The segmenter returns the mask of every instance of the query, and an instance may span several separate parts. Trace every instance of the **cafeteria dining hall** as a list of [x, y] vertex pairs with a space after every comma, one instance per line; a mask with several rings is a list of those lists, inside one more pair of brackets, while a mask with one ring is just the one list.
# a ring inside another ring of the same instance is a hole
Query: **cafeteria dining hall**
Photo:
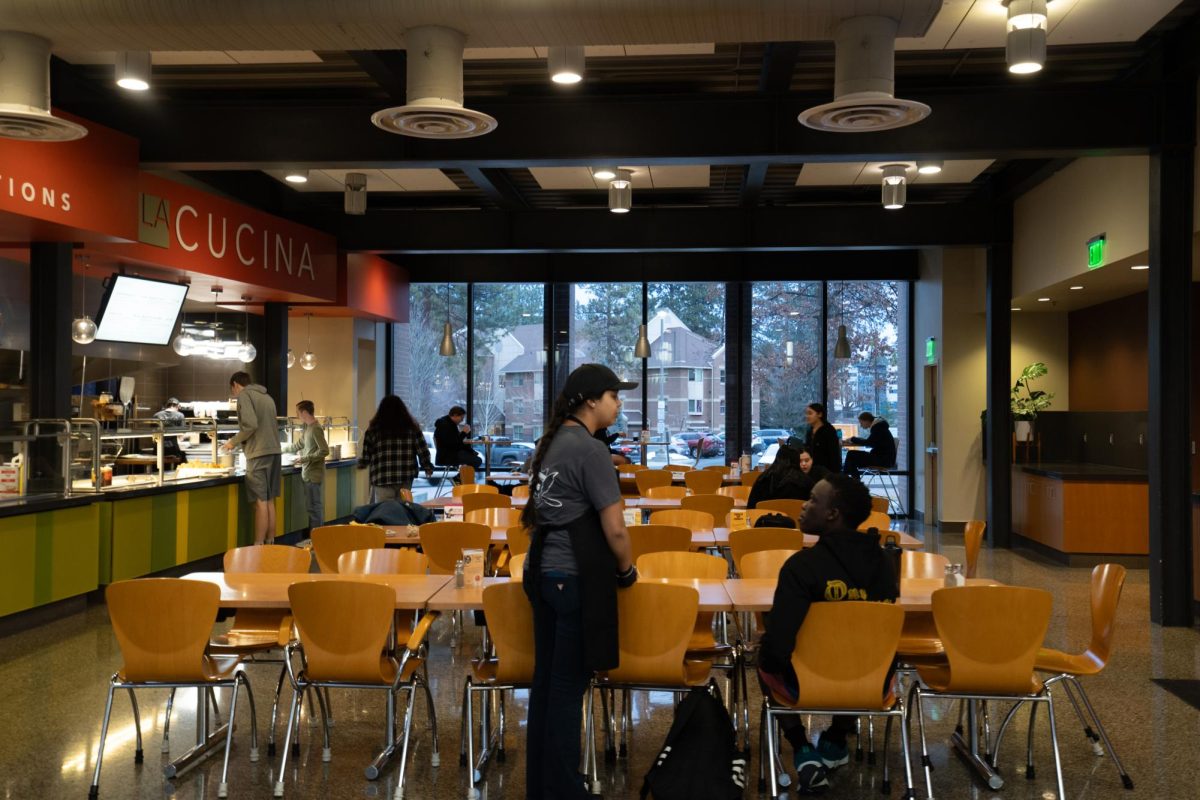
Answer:
[[1195, 797], [1200, 733], [1200, 268], [1200, 0], [438, 0], [208, 0], [4, 0], [0, 5], [0, 685], [5, 686], [0, 798], [685, 798], [962, 798], [1027, 800]]

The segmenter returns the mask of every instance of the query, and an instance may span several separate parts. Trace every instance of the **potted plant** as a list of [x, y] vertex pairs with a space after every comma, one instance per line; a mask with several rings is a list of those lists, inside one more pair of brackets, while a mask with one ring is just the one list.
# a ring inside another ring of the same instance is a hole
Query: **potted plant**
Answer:
[[1044, 362], [1034, 362], [1025, 367], [1011, 389], [1010, 396], [1010, 409], [1015, 425], [1016, 437], [1018, 441], [1031, 441], [1033, 436], [1033, 425], [1038, 413], [1049, 408], [1054, 394], [1030, 388], [1030, 382], [1048, 374], [1048, 370]]

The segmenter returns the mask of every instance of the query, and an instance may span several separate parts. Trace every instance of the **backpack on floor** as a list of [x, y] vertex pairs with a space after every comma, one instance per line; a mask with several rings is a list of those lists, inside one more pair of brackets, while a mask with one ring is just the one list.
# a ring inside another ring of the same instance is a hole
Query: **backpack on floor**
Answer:
[[657, 800], [730, 800], [743, 797], [746, 775], [746, 758], [737, 748], [731, 719], [720, 699], [703, 686], [692, 689], [676, 709], [675, 717], [664, 744], [652, 767], [646, 775], [640, 793], [642, 800], [650, 796]]

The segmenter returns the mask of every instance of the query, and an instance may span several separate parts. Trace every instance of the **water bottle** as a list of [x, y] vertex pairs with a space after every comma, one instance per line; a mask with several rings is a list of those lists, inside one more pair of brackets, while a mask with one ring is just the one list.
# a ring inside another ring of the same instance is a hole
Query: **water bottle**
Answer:
[[460, 559], [456, 561], [454, 575], [454, 582], [455, 588], [465, 588], [464, 560]]
[[900, 548], [894, 535], [889, 535], [885, 537], [882, 549], [885, 557], [889, 560], [892, 566], [895, 583], [896, 594], [898, 598], [900, 593], [902, 549]]
[[751, 471], [751, 457], [749, 453], [744, 450], [739, 459], [739, 469], [742, 475]]

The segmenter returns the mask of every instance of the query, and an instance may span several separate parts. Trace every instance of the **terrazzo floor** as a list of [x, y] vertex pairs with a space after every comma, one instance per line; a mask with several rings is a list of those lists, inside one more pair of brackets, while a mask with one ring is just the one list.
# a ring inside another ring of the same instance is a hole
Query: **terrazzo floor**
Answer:
[[[1163, 629], [1149, 624], [1147, 573], [1131, 569], [1121, 602], [1115, 652], [1109, 669], [1084, 683], [1137, 787], [1126, 793], [1109, 759], [1094, 756], [1066, 702], [1057, 708], [1067, 794], [1072, 798], [1195, 798], [1200, 755], [1200, 711], [1151, 682], [1153, 678], [1200, 678], [1200, 633], [1195, 629]], [[0, 640], [0, 680], [4, 735], [0, 748], [0, 790], [5, 798], [85, 798], [88, 793], [109, 674], [119, 666], [120, 656], [102, 604], [80, 613]], [[382, 740], [383, 704], [376, 693], [334, 692], [333, 760], [322, 763], [319, 727], [303, 724], [300, 758], [288, 766], [287, 797], [325, 799], [391, 797], [398, 781], [394, 762], [377, 781], [367, 781], [362, 772]], [[435, 629], [430, 670], [440, 724], [441, 765], [433, 768], [425, 708], [419, 704], [405, 796], [412, 798], [467, 798], [466, 770], [458, 765], [461, 685], [479, 641], [478, 630], [469, 625], [457, 647], [451, 647], [449, 626], [442, 620]], [[127, 700], [117, 697], [99, 794], [106, 798], [216, 798], [221, 765], [219, 755], [173, 781], [163, 779], [159, 749], [166, 692], [141, 693], [146, 762], [134, 765], [134, 723]], [[1048, 800], [1057, 797], [1044, 713], [1039, 715], [1036, 780], [1024, 779], [1024, 724], [1019, 724], [1005, 740], [1000, 757], [1006, 784], [1001, 791], [986, 790], [947, 747], [954, 721], [949, 703], [934, 703], [928, 719], [935, 796], [947, 798], [1004, 798]], [[1089, 634], [1088, 569], [1050, 565], [1027, 554], [984, 550], [979, 572], [1007, 584], [1046, 587], [1055, 594], [1054, 611], [1047, 642], [1068, 650], [1082, 650]], [[633, 702], [634, 726], [629, 758], [600, 766], [604, 797], [634, 798], [672, 720], [671, 695], [636, 693]], [[506, 762], [490, 764], [481, 787], [484, 798], [521, 798], [524, 794], [523, 762], [524, 694], [510, 704]], [[249, 762], [248, 713], [241, 706], [228, 783], [231, 798], [270, 798], [278, 758]], [[832, 774], [831, 798], [880, 798], [881, 767], [851, 763]], [[187, 748], [193, 735], [194, 694], [180, 690], [171, 727], [174, 756]], [[250, 671], [260, 713], [259, 734], [264, 742], [276, 670], [261, 666]], [[961, 537], [929, 533], [929, 548], [962, 561]], [[892, 747], [892, 797], [904, 795], [898, 748]], [[757, 731], [750, 770], [757, 777]], [[758, 795], [753, 776], [745, 796]], [[917, 772], [917, 793], [925, 797], [924, 784]], [[752, 703], [760, 700], [752, 679]]]

